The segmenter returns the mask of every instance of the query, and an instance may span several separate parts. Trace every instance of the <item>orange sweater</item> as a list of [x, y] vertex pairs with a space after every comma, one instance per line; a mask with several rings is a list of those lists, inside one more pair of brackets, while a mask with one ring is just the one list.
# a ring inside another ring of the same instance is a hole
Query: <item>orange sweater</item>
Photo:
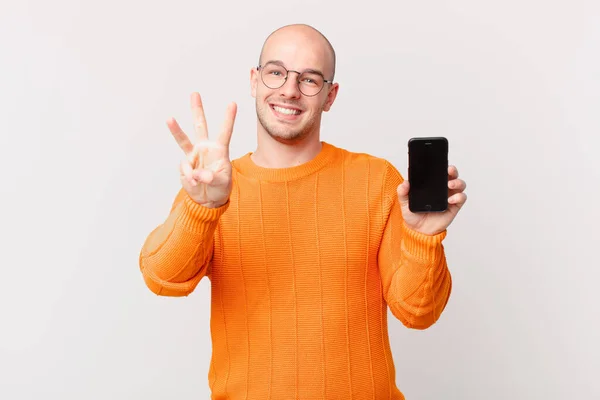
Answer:
[[404, 399], [395, 382], [395, 370], [389, 343], [387, 325], [387, 306], [406, 327], [424, 330], [438, 319], [449, 299], [452, 279], [447, 268], [442, 242], [446, 232], [430, 237], [411, 230], [403, 222], [396, 191], [403, 178], [387, 161], [364, 154], [352, 153], [324, 143], [321, 152], [312, 160], [299, 166], [283, 169], [266, 169], [253, 164], [249, 153], [233, 162], [233, 189], [228, 203], [219, 209], [209, 209], [196, 204], [182, 191], [177, 195], [168, 218], [149, 235], [140, 253], [140, 267], [147, 286], [156, 294], [166, 296], [185, 296], [191, 293], [205, 275], [211, 280], [211, 330], [213, 350], [208, 382], [214, 399]]

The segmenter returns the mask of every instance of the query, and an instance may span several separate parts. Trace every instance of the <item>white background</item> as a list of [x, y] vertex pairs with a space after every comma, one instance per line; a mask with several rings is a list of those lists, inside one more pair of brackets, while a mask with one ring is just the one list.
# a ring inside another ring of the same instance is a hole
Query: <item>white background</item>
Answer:
[[410, 331], [391, 316], [390, 327], [398, 384], [408, 399], [600, 399], [600, 300], [600, 230], [600, 2], [595, 0], [411, 1], [369, 2], [213, 1], [0, 1], [0, 398], [5, 399], [199, 399], [208, 398], [209, 336], [209, 281], [203, 281], [191, 296], [177, 299], [157, 297], [144, 286], [138, 265], [138, 253], [148, 233], [165, 219], [179, 185], [180, 152], [164, 122], [174, 115], [186, 130], [192, 130], [189, 96], [193, 90], [202, 93], [210, 131], [220, 127], [228, 101], [237, 101], [239, 108], [232, 143], [232, 158], [254, 150], [256, 130], [254, 103], [250, 95], [249, 70], [256, 64], [261, 44], [270, 31], [288, 23], [307, 22], [323, 32], [337, 49], [339, 96], [330, 113], [325, 114], [322, 139], [338, 146], [387, 158], [405, 175], [406, 143], [411, 136], [444, 135], [450, 140], [450, 158], [468, 184], [469, 201], [451, 227], [445, 243], [455, 288], [442, 320], [427, 331]]

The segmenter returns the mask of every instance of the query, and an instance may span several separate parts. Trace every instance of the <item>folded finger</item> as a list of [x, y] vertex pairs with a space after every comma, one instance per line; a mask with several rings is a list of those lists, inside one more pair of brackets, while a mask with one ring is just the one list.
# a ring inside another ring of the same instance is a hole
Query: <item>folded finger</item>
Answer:
[[185, 159], [181, 161], [180, 167], [180, 171], [183, 178], [187, 180], [192, 186], [196, 186], [197, 182], [195, 178], [194, 179], [193, 169], [191, 165], [188, 160]]
[[448, 168], [449, 181], [450, 180], [456, 179], [460, 176], [459, 175], [457, 168], [454, 165], [450, 165]]
[[466, 183], [464, 180], [460, 179], [453, 179], [448, 182], [448, 188], [452, 189], [455, 192], [461, 192], [465, 190], [466, 188]]
[[467, 199], [467, 195], [464, 193], [456, 193], [448, 198], [448, 203], [460, 207], [465, 203]]

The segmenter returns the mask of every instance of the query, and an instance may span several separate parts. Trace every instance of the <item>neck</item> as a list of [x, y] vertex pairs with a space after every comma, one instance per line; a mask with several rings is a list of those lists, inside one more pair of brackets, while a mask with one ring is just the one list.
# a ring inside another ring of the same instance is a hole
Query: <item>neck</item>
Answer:
[[318, 133], [310, 135], [298, 141], [290, 142], [289, 143], [275, 140], [267, 132], [259, 132], [257, 140], [257, 148], [255, 152], [251, 154], [252, 161], [258, 166], [266, 168], [287, 168], [296, 166], [307, 162], [315, 158], [321, 150], [322, 146]]

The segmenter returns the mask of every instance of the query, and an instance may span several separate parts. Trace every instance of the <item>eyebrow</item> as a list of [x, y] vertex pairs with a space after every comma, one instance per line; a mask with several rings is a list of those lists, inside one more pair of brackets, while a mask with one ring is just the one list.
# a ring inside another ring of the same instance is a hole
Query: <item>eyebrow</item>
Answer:
[[[299, 72], [306, 73], [314, 73], [319, 74], [324, 77], [324, 73], [322, 71], [315, 69], [306, 69], [304, 70]], [[279, 60], [269, 60], [262, 64], [265, 65], [269, 63], [270, 63], [282, 66], [283, 67], [285, 67], [285, 65], [283, 61]]]

